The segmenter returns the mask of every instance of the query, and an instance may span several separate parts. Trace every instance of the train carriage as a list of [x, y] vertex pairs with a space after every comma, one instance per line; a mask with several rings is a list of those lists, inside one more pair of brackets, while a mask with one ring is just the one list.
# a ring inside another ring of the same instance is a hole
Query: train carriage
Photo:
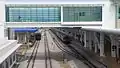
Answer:
[[35, 33], [35, 39], [37, 40], [41, 40], [41, 33]]

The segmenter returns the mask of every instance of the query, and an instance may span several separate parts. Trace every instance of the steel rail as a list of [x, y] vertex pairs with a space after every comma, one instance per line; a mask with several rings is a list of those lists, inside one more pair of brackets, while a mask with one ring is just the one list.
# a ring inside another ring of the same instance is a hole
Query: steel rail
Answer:
[[[52, 65], [52, 63], [50, 53], [48, 42], [46, 33], [45, 31], [44, 38], [45, 50], [46, 53], [45, 54], [46, 59], [45, 60], [45, 64], [46, 68], [52, 68], [53, 68]], [[48, 64], [47, 64], [49, 61], [49, 66], [51, 67], [48, 67]]]

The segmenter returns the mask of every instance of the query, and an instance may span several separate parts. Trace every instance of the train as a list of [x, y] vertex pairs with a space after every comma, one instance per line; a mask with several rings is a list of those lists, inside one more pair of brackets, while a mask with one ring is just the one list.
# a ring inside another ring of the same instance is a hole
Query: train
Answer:
[[71, 40], [69, 36], [65, 36], [61, 37], [61, 38], [63, 42], [63, 43], [68, 44], [70, 44]]
[[41, 33], [35, 33], [35, 40], [37, 41], [41, 40]]
[[32, 47], [34, 45], [35, 41], [37, 41], [41, 40], [41, 33], [39, 32], [35, 33], [34, 33], [30, 35], [29, 40], [29, 45]]
[[65, 44], [70, 44], [72, 40], [71, 39], [70, 37], [66, 35], [61, 33], [62, 32], [58, 32], [56, 31], [55, 33], [61, 41]]

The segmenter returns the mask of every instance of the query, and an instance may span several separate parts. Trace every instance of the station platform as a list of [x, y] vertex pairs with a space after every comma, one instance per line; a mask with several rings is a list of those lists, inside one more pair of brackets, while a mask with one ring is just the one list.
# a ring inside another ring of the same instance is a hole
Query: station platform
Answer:
[[0, 39], [1, 43], [0, 41], [0, 63], [3, 63], [1, 62], [5, 61], [6, 57], [7, 58], [20, 47], [21, 44], [17, 44], [17, 41], [16, 40], [12, 40]]
[[[120, 63], [117, 63], [116, 58], [109, 56], [100, 57], [99, 54], [95, 53], [88, 48], [84, 48], [83, 46], [79, 46], [80, 49], [83, 49], [81, 50], [85, 52], [83, 54], [90, 57], [87, 57], [92, 60], [93, 60], [93, 59], [103, 63], [103, 64], [107, 65], [108, 68], [120, 68]], [[74, 43], [78, 45], [80, 44], [79, 41], [76, 40], [71, 42]]]
[[[9, 68], [7, 67], [12, 68], [14, 64], [15, 64], [17, 59], [16, 58], [16, 53], [17, 49], [21, 46], [21, 44], [17, 44], [17, 40], [8, 40], [5, 38], [1, 38], [0, 41], [1, 41], [0, 44], [0, 68], [6, 68], [4, 67]], [[8, 66], [8, 64], [9, 64], [9, 65]]]
[[105, 56], [107, 57], [100, 57], [104, 63], [106, 63], [108, 66], [108, 68], [120, 68], [120, 63], [117, 63], [116, 58], [114, 58], [110, 56]]
[[[88, 65], [85, 64], [83, 60], [79, 60], [69, 54], [65, 54], [65, 58], [66, 57], [68, 61], [68, 65], [71, 65], [69, 67], [67, 66], [69, 68], [89, 68]], [[69, 48], [63, 45], [63, 43], [60, 45], [63, 46], [67, 51], [68, 49], [71, 50]], [[56, 38], [58, 37], [54, 35], [55, 40]], [[58, 40], [60, 43], [62, 42]], [[51, 33], [52, 33], [52, 32], [51, 31]]]

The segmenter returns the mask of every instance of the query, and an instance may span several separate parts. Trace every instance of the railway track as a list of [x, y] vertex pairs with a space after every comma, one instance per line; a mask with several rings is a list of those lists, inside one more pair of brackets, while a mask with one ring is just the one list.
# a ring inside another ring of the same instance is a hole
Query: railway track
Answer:
[[[93, 64], [82, 55], [74, 48], [71, 46], [67, 47], [71, 49], [71, 51], [75, 54], [72, 54], [70, 55], [81, 61], [81, 56], [82, 58], [82, 60], [84, 64], [85, 64], [90, 68], [99, 68]], [[63, 47], [62, 47], [60, 43], [57, 43], [59, 42], [54, 39], [55, 42], [58, 48], [62, 50], [64, 53], [65, 51], [69, 53], [67, 54], [71, 53], [69, 52]], [[103, 68], [107, 68], [106, 65], [105, 67], [101, 67]], [[55, 37], [55, 36], [56, 35], [52, 36]], [[57, 35], [56, 37], [58, 38]], [[59, 39], [59, 41], [60, 41], [60, 40]], [[75, 57], [75, 55], [76, 55], [76, 56]], [[100, 62], [100, 64], [101, 64], [101, 63]]]
[[34, 68], [34, 65], [37, 54], [40, 41], [36, 41], [34, 45], [34, 48], [29, 59], [28, 58], [28, 63], [26, 68]]
[[45, 68], [53, 68], [52, 65], [52, 63], [50, 53], [48, 42], [46, 32], [44, 32], [44, 39], [45, 51]]
[[[76, 58], [76, 59], [78, 59], [78, 60], [83, 60], [83, 58], [81, 58], [81, 56], [76, 52], [76, 50], [73, 49], [71, 49], [71, 51], [66, 50], [64, 47], [61, 46], [61, 44], [57, 40], [53, 39], [53, 40], [59, 49], [71, 56], [70, 55]], [[84, 61], [85, 64], [87, 65], [89, 68], [96, 68], [92, 66], [86, 62]], [[53, 36], [53, 33], [52, 36]], [[72, 52], [71, 52], [72, 51]]]

